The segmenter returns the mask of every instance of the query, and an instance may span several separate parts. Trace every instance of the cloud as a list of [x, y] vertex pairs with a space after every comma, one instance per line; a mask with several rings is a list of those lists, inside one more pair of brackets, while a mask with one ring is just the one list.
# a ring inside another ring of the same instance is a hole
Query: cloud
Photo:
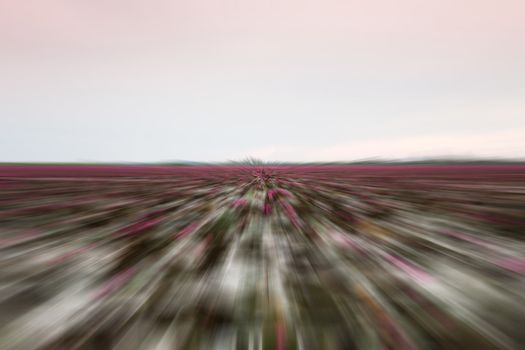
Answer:
[[287, 145], [274, 145], [253, 150], [249, 155], [268, 161], [346, 161], [370, 158], [391, 159], [405, 159], [441, 157], [462, 157], [485, 158], [497, 157], [508, 158], [525, 158], [525, 129], [517, 129], [492, 132], [461, 134], [430, 134], [426, 135], [385, 139], [372, 139], [364, 141], [341, 143], [319, 148], [304, 147]]

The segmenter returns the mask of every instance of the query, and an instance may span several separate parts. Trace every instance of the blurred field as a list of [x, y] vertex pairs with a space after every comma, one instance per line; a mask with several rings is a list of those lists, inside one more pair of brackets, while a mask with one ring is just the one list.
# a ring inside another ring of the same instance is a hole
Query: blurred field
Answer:
[[342, 349], [521, 349], [525, 338], [525, 165], [366, 165], [352, 166], [0, 166], [0, 349]]

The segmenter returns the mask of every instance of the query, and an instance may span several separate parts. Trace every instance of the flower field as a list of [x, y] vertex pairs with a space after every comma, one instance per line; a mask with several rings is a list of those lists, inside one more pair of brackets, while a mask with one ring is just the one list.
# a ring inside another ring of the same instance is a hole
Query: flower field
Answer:
[[509, 165], [211, 166], [0, 166], [0, 349], [239, 349], [243, 350], [276, 349], [520, 349], [525, 340], [525, 165]]

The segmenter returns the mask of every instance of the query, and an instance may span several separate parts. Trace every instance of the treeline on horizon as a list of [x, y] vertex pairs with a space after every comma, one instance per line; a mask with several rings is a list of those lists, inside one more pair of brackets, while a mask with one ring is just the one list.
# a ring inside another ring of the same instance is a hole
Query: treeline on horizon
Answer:
[[445, 158], [433, 159], [435, 158], [412, 160], [380, 159], [370, 159], [350, 161], [320, 161], [304, 162], [282, 161], [265, 161], [254, 158], [248, 158], [240, 161], [231, 160], [220, 162], [177, 161], [145, 162], [0, 162], [0, 166], [69, 166], [73, 165], [78, 166], [112, 166], [116, 165], [123, 166], [357, 166], [368, 165], [372, 166], [391, 165], [496, 165], [525, 165], [525, 159], [469, 159]]

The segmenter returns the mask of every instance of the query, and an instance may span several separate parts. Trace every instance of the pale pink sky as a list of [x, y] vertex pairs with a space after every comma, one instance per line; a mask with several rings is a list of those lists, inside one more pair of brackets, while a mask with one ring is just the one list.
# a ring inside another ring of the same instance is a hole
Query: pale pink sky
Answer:
[[27, 0], [0, 2], [0, 113], [3, 134], [0, 140], [0, 161], [151, 161], [175, 159], [218, 160], [256, 156], [271, 160], [339, 160], [369, 157], [419, 157], [439, 155], [525, 157], [525, 148], [521, 140], [525, 126], [525, 1], [380, 0], [352, 1], [265, 0], [205, 0], [201, 1], [135, 0]]

